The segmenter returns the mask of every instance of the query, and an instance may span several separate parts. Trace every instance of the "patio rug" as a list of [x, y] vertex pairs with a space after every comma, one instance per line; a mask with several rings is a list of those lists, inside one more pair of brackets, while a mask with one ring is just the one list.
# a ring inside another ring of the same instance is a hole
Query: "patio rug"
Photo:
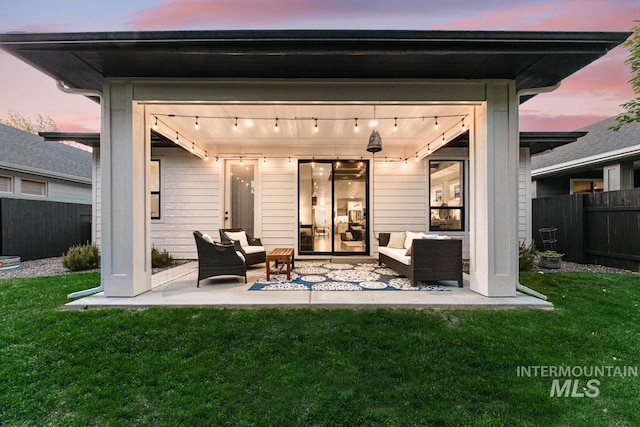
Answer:
[[296, 266], [291, 273], [291, 280], [287, 280], [286, 274], [271, 274], [270, 282], [266, 280], [266, 272], [248, 289], [265, 291], [274, 290], [329, 291], [392, 291], [396, 290], [409, 291], [450, 291], [447, 286], [443, 286], [437, 282], [433, 283], [419, 283], [419, 286], [413, 287], [409, 279], [391, 269], [384, 266], [380, 266], [376, 263], [346, 263], [295, 261]]

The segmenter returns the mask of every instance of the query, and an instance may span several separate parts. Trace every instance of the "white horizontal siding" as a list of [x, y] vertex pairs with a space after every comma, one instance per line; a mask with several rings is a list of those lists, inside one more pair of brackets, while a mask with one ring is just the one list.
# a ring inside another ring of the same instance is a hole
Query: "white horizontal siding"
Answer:
[[220, 203], [222, 191], [221, 187], [220, 172], [221, 165], [217, 165], [213, 162], [207, 162], [186, 152], [175, 150], [167, 150], [155, 149], [152, 154], [152, 158], [161, 160], [161, 194], [160, 219], [151, 221], [151, 244], [160, 250], [167, 250], [175, 259], [197, 259], [197, 252], [192, 232], [196, 230], [209, 234], [217, 238], [223, 210]]
[[371, 204], [373, 208], [373, 232], [375, 236], [371, 240], [371, 251], [374, 256], [377, 252], [377, 235], [382, 232], [407, 231], [427, 231], [427, 184], [425, 162], [410, 162], [406, 165], [401, 162], [392, 162], [388, 164], [384, 162], [375, 162], [373, 169], [373, 187], [371, 193], [373, 197]]
[[531, 184], [530, 161], [530, 153], [528, 148], [520, 148], [518, 179], [518, 241], [529, 243], [531, 239]]
[[92, 201], [91, 185], [81, 184], [77, 184], [61, 182], [56, 182], [50, 181], [48, 185], [48, 200], [56, 202], [83, 204], [90, 205]]
[[260, 212], [258, 228], [262, 242], [267, 250], [277, 247], [296, 247], [297, 237], [297, 189], [295, 168], [290, 166], [287, 159], [272, 159], [266, 167], [262, 165], [258, 169], [259, 176], [258, 180], [261, 189]]

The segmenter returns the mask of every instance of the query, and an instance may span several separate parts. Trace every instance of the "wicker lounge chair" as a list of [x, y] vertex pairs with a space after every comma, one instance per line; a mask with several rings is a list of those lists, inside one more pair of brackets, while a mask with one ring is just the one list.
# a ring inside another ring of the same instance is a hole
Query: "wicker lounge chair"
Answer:
[[[221, 242], [234, 243], [236, 249], [243, 253], [246, 260], [246, 265], [249, 266], [255, 264], [266, 262], [266, 251], [262, 244], [261, 240], [258, 238], [254, 238], [246, 233], [242, 228], [235, 228], [231, 229], [219, 229]], [[246, 237], [246, 243], [244, 246], [241, 241], [236, 238], [232, 238], [228, 233], [237, 234], [233, 237], [238, 237], [237, 233], [243, 233]]]
[[199, 287], [200, 281], [207, 278], [216, 276], [233, 275], [243, 276], [247, 284], [246, 267], [245, 262], [238, 254], [234, 245], [215, 242], [211, 243], [204, 239], [202, 233], [195, 231], [193, 233], [196, 243], [198, 254], [198, 272], [197, 287]]
[[[379, 265], [384, 264], [388, 267], [406, 276], [411, 280], [412, 286], [416, 286], [418, 281], [437, 281], [446, 280], [457, 281], [459, 287], [463, 287], [462, 240], [439, 240], [417, 239], [413, 241], [411, 252], [411, 261], [408, 265], [379, 252]], [[389, 243], [390, 233], [379, 233], [379, 247], [385, 246]]]

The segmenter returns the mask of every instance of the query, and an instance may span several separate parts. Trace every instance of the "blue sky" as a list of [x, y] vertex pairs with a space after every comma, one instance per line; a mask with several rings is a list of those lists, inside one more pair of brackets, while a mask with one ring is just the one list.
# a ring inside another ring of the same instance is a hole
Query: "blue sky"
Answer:
[[[107, 0], [1, 0], [0, 17], [0, 31], [55, 32], [215, 29], [412, 29], [421, 30], [630, 31], [640, 17], [640, 0], [623, 0], [613, 3], [601, 0], [536, 0], [530, 1], [506, 0], [452, 0], [437, 2], [421, 0], [372, 1], [364, 0], [326, 0], [322, 1], [278, 0], [259, 1], [241, 0]], [[624, 62], [628, 52], [623, 48], [617, 48], [604, 57], [564, 81], [560, 89], [550, 94], [539, 95], [521, 106], [521, 130], [557, 130], [570, 131], [621, 112], [620, 104], [635, 96], [628, 82], [631, 76], [628, 66]], [[51, 116], [63, 131], [99, 131], [99, 106], [83, 97], [64, 94], [55, 87], [55, 82], [29, 66], [0, 51], [0, 118], [6, 118], [10, 110], [33, 118], [38, 113]]]

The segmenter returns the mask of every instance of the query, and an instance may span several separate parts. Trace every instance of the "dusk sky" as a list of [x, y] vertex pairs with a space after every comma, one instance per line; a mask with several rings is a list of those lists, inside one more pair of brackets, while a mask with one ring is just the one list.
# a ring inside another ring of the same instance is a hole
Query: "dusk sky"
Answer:
[[[264, 0], [110, 0], [0, 0], [0, 32], [70, 32], [156, 30], [281, 29], [495, 30], [554, 31], [630, 31], [640, 18], [640, 0], [622, 0], [615, 2], [608, 0], [451, 0], [435, 2], [427, 0], [374, 1], [370, 0]], [[552, 93], [538, 95], [521, 106], [521, 131], [571, 131], [622, 112], [620, 105], [635, 96], [629, 82], [631, 74], [625, 60], [629, 52], [624, 47], [619, 47], [562, 82], [561, 87]], [[61, 131], [100, 131], [100, 110], [97, 104], [81, 96], [64, 94], [57, 89], [55, 81], [0, 50], [0, 118], [6, 119], [11, 110], [32, 118], [39, 113], [53, 118]]]

